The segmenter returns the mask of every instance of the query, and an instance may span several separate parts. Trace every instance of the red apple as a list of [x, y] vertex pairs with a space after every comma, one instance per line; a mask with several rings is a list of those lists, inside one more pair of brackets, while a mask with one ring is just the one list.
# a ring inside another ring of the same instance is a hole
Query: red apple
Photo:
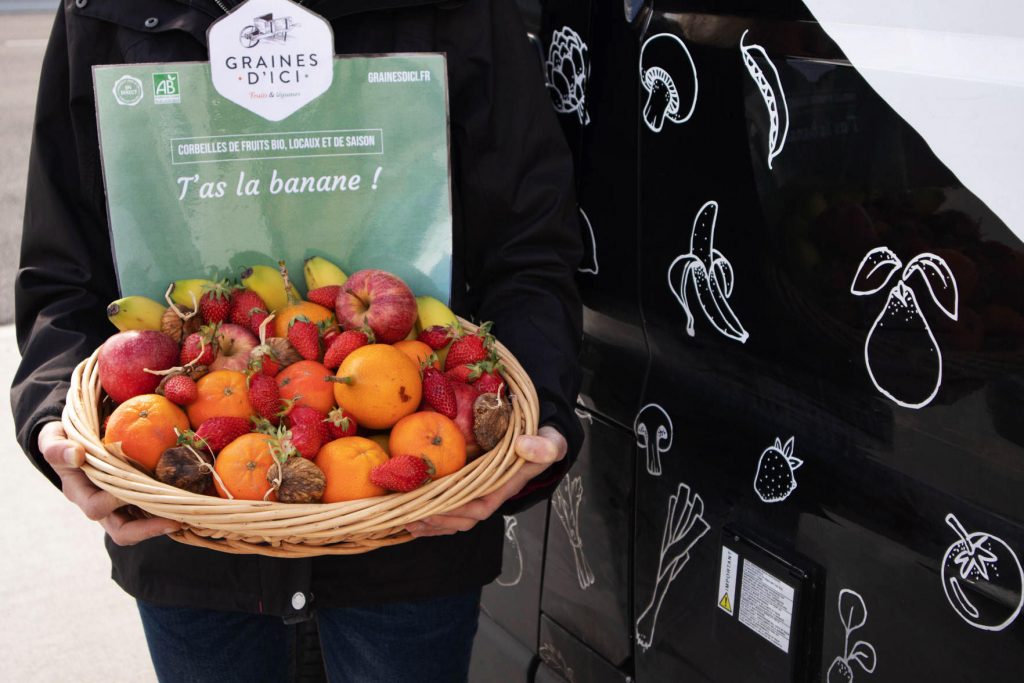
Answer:
[[382, 270], [369, 269], [354, 272], [343, 285], [337, 296], [335, 308], [338, 322], [346, 329], [356, 329], [366, 324], [373, 332], [377, 342], [390, 344], [406, 338], [412, 329], [418, 315], [416, 300], [410, 288], [397, 276]]
[[218, 348], [217, 356], [210, 365], [210, 370], [231, 370], [245, 372], [252, 350], [259, 346], [259, 341], [255, 334], [243, 326], [231, 323], [226, 323], [219, 326], [215, 340]]
[[457, 413], [454, 421], [463, 435], [466, 443], [467, 458], [471, 459], [480, 454], [481, 449], [476, 440], [473, 429], [474, 419], [473, 405], [479, 394], [473, 386], [454, 380], [451, 384], [456, 395]]
[[155, 330], [134, 330], [117, 333], [108, 338], [100, 348], [98, 356], [98, 370], [102, 387], [113, 400], [120, 403], [134, 396], [154, 392], [162, 377], [143, 370], [165, 370], [177, 365], [179, 353], [178, 344], [167, 335]]

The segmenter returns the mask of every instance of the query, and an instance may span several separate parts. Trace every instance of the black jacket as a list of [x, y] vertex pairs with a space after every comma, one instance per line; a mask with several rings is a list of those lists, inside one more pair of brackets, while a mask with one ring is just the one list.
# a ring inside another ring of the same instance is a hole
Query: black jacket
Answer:
[[[495, 321], [495, 332], [530, 372], [541, 398], [541, 423], [557, 426], [570, 441], [570, 457], [578, 450], [582, 434], [572, 408], [579, 382], [576, 360], [581, 334], [581, 308], [573, 277], [582, 252], [572, 185], [571, 159], [546, 96], [536, 54], [531, 51], [512, 0], [309, 0], [305, 4], [332, 22], [338, 53], [445, 52], [448, 58], [453, 182], [454, 244], [453, 309], [470, 318]], [[114, 331], [105, 319], [105, 305], [120, 296], [115, 282], [98, 150], [91, 67], [100, 64], [206, 60], [206, 30], [223, 12], [213, 0], [66, 0], [57, 17], [44, 59], [31, 152], [20, 270], [16, 282], [16, 323], [22, 362], [12, 388], [12, 401], [19, 442], [41, 471], [57, 483], [55, 475], [39, 454], [35, 443], [42, 424], [60, 416], [71, 370]], [[340, 606], [427, 597], [468, 590], [492, 580], [501, 569], [502, 517], [497, 515], [468, 532], [442, 538], [419, 540], [357, 556], [288, 560], [231, 555], [185, 546], [162, 537], [125, 549], [108, 542], [115, 580], [132, 595], [158, 604], [196, 606], [301, 617], [315, 606]], [[565, 463], [547, 476], [532, 496], [547, 494], [565, 468]], [[292, 596], [300, 591], [306, 598], [303, 609], [294, 610]]]

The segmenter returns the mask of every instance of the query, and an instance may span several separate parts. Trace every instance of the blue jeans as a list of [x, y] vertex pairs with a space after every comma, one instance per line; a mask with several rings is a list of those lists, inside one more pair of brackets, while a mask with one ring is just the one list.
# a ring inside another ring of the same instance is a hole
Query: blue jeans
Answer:
[[[477, 629], [480, 593], [476, 591], [468, 594], [414, 602], [385, 604], [368, 608], [318, 609], [316, 615], [327, 678], [333, 683], [455, 683], [467, 681], [472, 642]], [[160, 683], [284, 683], [289, 680], [289, 628], [277, 617], [197, 609], [161, 607], [137, 601], [153, 664]]]

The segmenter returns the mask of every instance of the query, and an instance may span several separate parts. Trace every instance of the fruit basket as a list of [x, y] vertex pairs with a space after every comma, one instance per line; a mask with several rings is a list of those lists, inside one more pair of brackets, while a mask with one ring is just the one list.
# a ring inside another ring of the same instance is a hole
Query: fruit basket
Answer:
[[[504, 367], [513, 413], [504, 436], [495, 447], [456, 471], [412, 491], [337, 503], [294, 504], [271, 501], [235, 500], [195, 494], [161, 482], [104, 446], [101, 436], [101, 402], [103, 397], [97, 367], [98, 351], [78, 365], [72, 376], [62, 421], [68, 436], [85, 447], [87, 458], [82, 470], [99, 487], [150, 514], [180, 522], [184, 528], [170, 536], [180, 542], [231, 553], [286, 557], [355, 554], [412, 540], [404, 526], [414, 521], [449, 511], [502, 486], [524, 463], [514, 452], [513, 441], [521, 434], [535, 434], [538, 426], [538, 398], [531, 380], [507, 348], [497, 342], [494, 348]], [[464, 329], [474, 332], [478, 327], [464, 320], [459, 320]]]

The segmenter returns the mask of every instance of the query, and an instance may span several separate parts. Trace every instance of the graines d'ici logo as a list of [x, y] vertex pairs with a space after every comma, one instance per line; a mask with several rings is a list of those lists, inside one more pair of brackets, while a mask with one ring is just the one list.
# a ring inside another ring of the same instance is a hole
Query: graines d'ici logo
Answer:
[[319, 64], [319, 55], [315, 52], [293, 52], [261, 54], [252, 50], [260, 45], [275, 44], [286, 44], [289, 36], [300, 25], [290, 17], [275, 18], [272, 13], [253, 18], [253, 23], [244, 27], [239, 36], [239, 42], [246, 49], [245, 53], [228, 55], [224, 62], [227, 69], [239, 72], [239, 80], [244, 80], [249, 85], [295, 84], [308, 77], [307, 69], [315, 67]]

